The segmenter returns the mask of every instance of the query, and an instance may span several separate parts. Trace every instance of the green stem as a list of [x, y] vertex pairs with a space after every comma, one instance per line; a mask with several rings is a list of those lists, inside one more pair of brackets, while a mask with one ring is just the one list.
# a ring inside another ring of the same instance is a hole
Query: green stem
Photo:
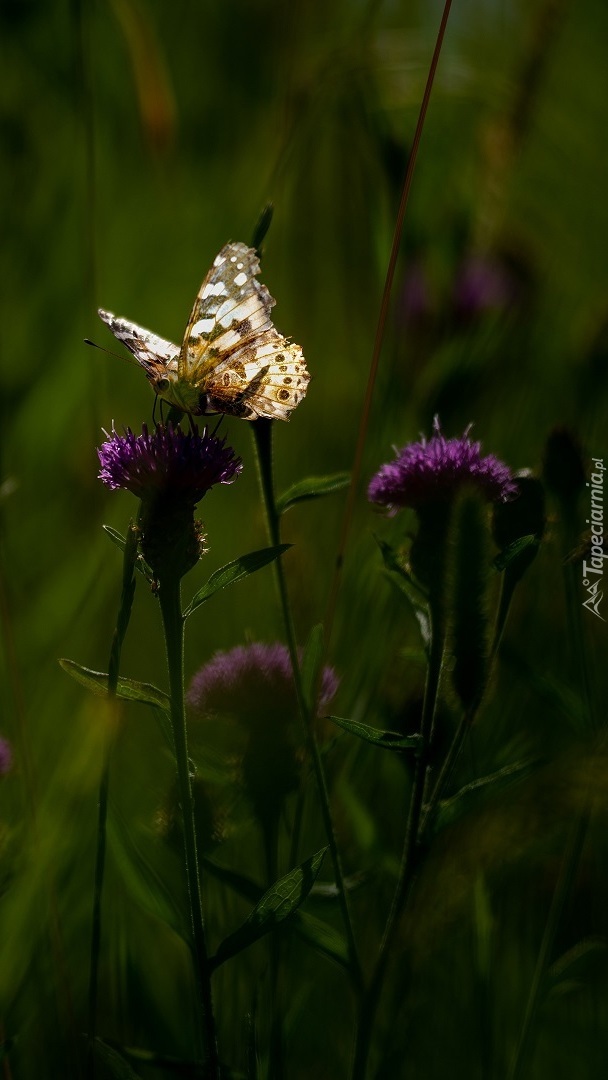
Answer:
[[[589, 795], [567, 843], [563, 858], [561, 871], [552, 900], [538, 954], [517, 1046], [508, 1073], [509, 1080], [518, 1080], [526, 1063], [534, 1051], [534, 1027], [542, 995], [547, 967], [550, 962], [556, 935], [564, 908], [570, 895], [581, 858], [591, 814], [591, 799]], [[575, 658], [585, 713], [587, 733], [592, 734], [597, 731], [586, 652], [584, 646], [584, 636], [581, 615], [581, 605], [577, 590], [579, 582], [575, 579], [573, 564], [566, 564], [564, 568], [564, 584], [566, 600], [568, 630], [572, 654]], [[562, 505], [562, 544], [564, 552], [570, 551], [577, 533], [577, 525], [574, 511]]]
[[[268, 1074], [269, 1080], [284, 1080], [285, 1072], [282, 1020], [279, 1005], [279, 993], [280, 947], [279, 932], [276, 928], [269, 936], [270, 966], [270, 1007], [271, 1019], [269, 1049], [269, 1065]], [[270, 819], [263, 823], [263, 832], [266, 866], [267, 887], [271, 888], [278, 877], [278, 816], [273, 814]]]
[[368, 987], [361, 1001], [353, 1060], [352, 1080], [364, 1080], [367, 1070], [376, 1015], [380, 1001], [388, 964], [400, 918], [408, 900], [418, 864], [424, 795], [429, 776], [432, 741], [441, 672], [444, 643], [443, 621], [435, 606], [436, 616], [431, 627], [431, 644], [421, 722], [422, 750], [415, 764], [409, 810], [398, 880], [375, 967]]
[[[110, 770], [110, 761], [115, 735], [114, 731], [106, 746], [99, 790], [98, 803], [97, 841], [95, 865], [89, 975], [88, 1002], [88, 1074], [93, 1077], [95, 1072], [95, 1061], [93, 1048], [97, 1025], [99, 965], [102, 926], [101, 911], [107, 840], [107, 824]], [[116, 701], [122, 645], [129, 623], [135, 589], [135, 562], [137, 554], [138, 533], [137, 526], [131, 521], [127, 534], [124, 552], [121, 600], [111, 646], [108, 668], [108, 698]]]
[[419, 832], [419, 843], [423, 843], [428, 827], [432, 822], [435, 811], [452, 773], [463, 747], [467, 735], [473, 722], [475, 713], [473, 710], [463, 714], [430, 796], [425, 805], [421, 818]]
[[165, 637], [171, 702], [171, 717], [177, 766], [179, 793], [183, 819], [185, 862], [193, 941], [195, 974], [202, 1013], [202, 1028], [208, 1080], [219, 1080], [220, 1071], [211, 987], [211, 974], [208, 957], [202, 907], [202, 901], [195, 829], [194, 808], [189, 766], [184, 698], [183, 652], [184, 648], [184, 621], [181, 609], [181, 593], [179, 579], [167, 577], [160, 584], [159, 597]]
[[[275, 575], [294, 680], [298, 709], [305, 734], [307, 749], [311, 759], [319, 796], [324, 827], [330, 851], [347, 942], [351, 974], [356, 988], [360, 989], [362, 981], [361, 969], [356, 945], [339, 851], [332, 819], [328, 788], [324, 769], [314, 730], [314, 718], [306, 703], [299, 664], [296, 637], [285, 580], [282, 558], [274, 560]], [[266, 514], [269, 540], [272, 547], [280, 544], [280, 520], [276, 510], [273, 479], [272, 456], [272, 420], [259, 419], [252, 424], [259, 470], [261, 488]]]
[[582, 853], [590, 818], [590, 807], [586, 805], [573, 829], [564, 853], [560, 875], [553, 896], [536, 963], [517, 1046], [508, 1073], [508, 1080], [518, 1080], [534, 1049], [533, 1035], [535, 1022], [542, 997], [546, 973], [550, 962], [557, 933], [564, 909], [569, 899]]

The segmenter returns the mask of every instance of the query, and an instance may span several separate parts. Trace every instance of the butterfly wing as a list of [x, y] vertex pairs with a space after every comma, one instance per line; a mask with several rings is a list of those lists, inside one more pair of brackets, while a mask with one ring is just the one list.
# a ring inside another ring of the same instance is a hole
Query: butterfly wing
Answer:
[[260, 340], [253, 340], [242, 345], [236, 349], [207, 376], [204, 387], [210, 412], [229, 412], [242, 418], [251, 420], [261, 417], [289, 420], [291, 413], [305, 396], [310, 378], [300, 346], [289, 342], [272, 327]]
[[98, 314], [117, 339], [127, 347], [144, 370], [148, 378], [154, 385], [160, 380], [170, 376], [176, 377], [180, 350], [178, 346], [158, 336], [138, 325], [99, 308]]
[[249, 420], [261, 416], [288, 420], [291, 412], [305, 395], [310, 377], [300, 348], [280, 335], [270, 319], [270, 312], [275, 303], [267, 288], [256, 279], [260, 269], [256, 251], [241, 243], [229, 243], [221, 250], [200, 289], [189, 320], [178, 362], [180, 378], [197, 387], [208, 398], [206, 411], [230, 413]]

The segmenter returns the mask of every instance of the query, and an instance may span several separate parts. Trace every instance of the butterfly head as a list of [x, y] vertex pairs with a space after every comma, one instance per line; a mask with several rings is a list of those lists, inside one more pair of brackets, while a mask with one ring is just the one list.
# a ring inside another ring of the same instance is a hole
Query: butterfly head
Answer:
[[147, 376], [153, 388], [156, 395], [164, 400], [174, 407], [186, 413], [193, 415], [203, 415], [207, 410], [207, 395], [201, 392], [196, 386], [185, 380], [180, 380], [175, 372], [166, 369], [162, 371], [146, 371]]

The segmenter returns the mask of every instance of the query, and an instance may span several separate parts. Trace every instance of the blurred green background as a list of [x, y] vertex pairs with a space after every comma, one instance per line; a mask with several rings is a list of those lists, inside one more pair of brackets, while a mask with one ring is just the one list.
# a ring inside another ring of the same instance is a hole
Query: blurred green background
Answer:
[[[150, 387], [136, 367], [85, 347], [84, 336], [115, 348], [95, 313], [99, 304], [179, 342], [197, 289], [218, 249], [229, 239], [248, 241], [267, 200], [276, 207], [261, 276], [276, 299], [275, 324], [302, 346], [313, 377], [305, 403], [275, 434], [277, 486], [351, 467], [401, 183], [443, 5], [433, 0], [201, 4], [144, 0], [5, 1], [1, 10], [0, 134], [2, 142], [0, 565], [2, 735], [14, 744], [14, 767], [0, 785], [2, 859], [0, 1025], [15, 1044], [2, 1065], [5, 1078], [81, 1076], [97, 787], [108, 723], [103, 709], [57, 667], [61, 655], [104, 672], [119, 598], [121, 559], [100, 525], [124, 530], [136, 507], [130, 494], [110, 494], [95, 480], [102, 429], [151, 422]], [[423, 137], [405, 226], [330, 653], [342, 681], [334, 712], [390, 728], [406, 724], [424, 685], [416, 626], [385, 578], [373, 533], [404, 537], [409, 521], [383, 522], [367, 505], [364, 486], [378, 466], [440, 415], [445, 434], [458, 435], [473, 420], [475, 437], [514, 468], [539, 469], [547, 433], [558, 423], [577, 431], [587, 454], [605, 456], [608, 390], [607, 7], [603, 0], [455, 1]], [[516, 599], [495, 684], [459, 769], [460, 784], [525, 758], [542, 763], [520, 783], [477, 805], [439, 838], [419, 887], [383, 1012], [375, 1061], [378, 1077], [502, 1077], [517, 1040], [536, 956], [571, 823], [592, 790], [593, 818], [571, 901], [560, 924], [555, 958], [586, 941], [574, 969], [545, 999], [527, 1076], [597, 1078], [608, 1054], [606, 959], [606, 757], [585, 731], [581, 668], [567, 632], [559, 520], [551, 505], [546, 542]], [[112, 772], [112, 823], [104, 927], [100, 1031], [124, 1044], [195, 1056], [188, 954], [170, 915], [183, 901], [179, 856], [162, 837], [158, 823], [173, 777], [153, 715], [126, 708]], [[373, 959], [394, 881], [408, 794], [402, 767], [345, 736], [327, 758], [346, 872], [368, 872], [352, 906], [365, 960]], [[284, 980], [290, 1078], [347, 1076], [353, 1015], [347, 983], [331, 963], [292, 941]], [[324, 618], [344, 504], [339, 495], [289, 511], [283, 537], [294, 545], [285, 562], [299, 637]], [[209, 536], [209, 553], [185, 583], [189, 595], [219, 566], [266, 543], [248, 424], [229, 420], [222, 427], [246, 464], [236, 486], [212, 491], [200, 508]], [[283, 635], [271, 574], [267, 569], [201, 609], [188, 628], [187, 678], [218, 649]], [[244, 1076], [248, 1017], [267, 957], [261, 944], [221, 971], [216, 980], [220, 1035], [228, 1062]], [[166, 686], [158, 603], [140, 582], [122, 665], [125, 674]], [[588, 665], [593, 717], [600, 726], [606, 701], [604, 624], [584, 611], [577, 640]], [[256, 877], [259, 852], [254, 825], [241, 820], [217, 858]], [[209, 899], [210, 934], [215, 944], [245, 916], [248, 906], [219, 885]], [[312, 812], [303, 841], [303, 858], [324, 842]], [[317, 899], [315, 912], [338, 928], [339, 913]], [[136, 1066], [141, 1076], [163, 1076], [162, 1070]]]

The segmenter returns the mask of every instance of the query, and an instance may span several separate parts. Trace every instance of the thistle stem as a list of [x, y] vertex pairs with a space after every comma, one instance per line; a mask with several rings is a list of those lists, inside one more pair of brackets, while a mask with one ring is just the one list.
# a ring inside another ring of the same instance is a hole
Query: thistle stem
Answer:
[[570, 896], [584, 846], [590, 818], [590, 806], [586, 806], [575, 824], [567, 843], [559, 876], [551, 902], [536, 962], [517, 1045], [508, 1072], [508, 1080], [518, 1080], [525, 1065], [530, 1059], [534, 1049], [534, 1026], [541, 1001], [545, 977], [551, 958], [558, 928], [566, 905]]
[[[99, 966], [102, 924], [101, 907], [105, 869], [110, 772], [110, 762], [115, 736], [114, 730], [105, 748], [103, 767], [100, 781], [98, 803], [97, 842], [95, 863], [88, 994], [88, 1072], [93, 1078], [95, 1070], [95, 1062], [93, 1048], [97, 1025]], [[122, 645], [128, 628], [135, 589], [135, 563], [137, 552], [137, 526], [131, 521], [127, 534], [124, 551], [121, 599], [111, 646], [108, 667], [108, 698], [116, 702]]]
[[179, 579], [168, 577], [160, 582], [159, 597], [165, 637], [170, 690], [171, 716], [177, 766], [179, 794], [183, 818], [184, 845], [186, 876], [191, 918], [195, 974], [202, 1017], [202, 1030], [208, 1080], [220, 1080], [220, 1071], [211, 986], [211, 974], [206, 943], [196, 839], [193, 798], [189, 767], [184, 697], [183, 653], [184, 649], [184, 621], [181, 608], [181, 592]]
[[404, 839], [398, 880], [375, 966], [370, 982], [361, 1000], [353, 1059], [352, 1080], [365, 1080], [377, 1010], [379, 1005], [392, 946], [402, 913], [408, 900], [418, 864], [424, 796], [429, 777], [432, 740], [441, 672], [444, 644], [443, 621], [435, 606], [436, 616], [431, 625], [431, 643], [421, 722], [421, 750], [415, 764], [407, 823]]
[[[284, 573], [282, 559], [274, 560], [275, 575], [294, 680], [298, 710], [304, 730], [307, 748], [312, 763], [319, 796], [324, 827], [330, 851], [347, 942], [351, 975], [357, 991], [361, 988], [362, 977], [337, 841], [333, 824], [328, 787], [322, 760], [314, 730], [314, 717], [306, 702], [302, 682], [298, 656], [296, 638]], [[272, 461], [272, 420], [259, 419], [252, 424], [256, 450], [263, 501], [265, 507], [269, 540], [272, 547], [280, 544], [280, 521], [275, 502]]]
[[421, 818], [419, 832], [419, 840], [421, 844], [426, 836], [426, 831], [432, 822], [435, 811], [453, 771], [461, 752], [467, 735], [475, 718], [475, 709], [462, 715], [447, 754], [444, 760], [431, 794], [425, 805]]
[[[534, 1049], [534, 1028], [544, 986], [544, 980], [562, 915], [571, 893], [584, 847], [591, 814], [592, 799], [589, 793], [565, 847], [559, 879], [556, 884], [539, 949], [517, 1045], [508, 1072], [508, 1080], [518, 1080], [526, 1063], [532, 1056]], [[580, 602], [577, 597], [572, 563], [564, 565], [564, 582], [566, 601], [568, 629], [572, 653], [575, 657], [588, 735], [596, 734], [590, 677], [586, 657]], [[565, 505], [562, 509], [563, 521], [563, 551], [569, 551], [577, 534], [577, 526], [573, 515]]]
[[[269, 935], [270, 967], [269, 975], [270, 981], [270, 1008], [271, 1016], [269, 1050], [269, 1067], [268, 1072], [269, 1080], [284, 1080], [285, 1069], [282, 1020], [279, 1004], [280, 941], [278, 935], [280, 931], [276, 930]], [[271, 888], [278, 877], [278, 815], [272, 814], [270, 819], [263, 822], [263, 832], [266, 866], [267, 888]]]

